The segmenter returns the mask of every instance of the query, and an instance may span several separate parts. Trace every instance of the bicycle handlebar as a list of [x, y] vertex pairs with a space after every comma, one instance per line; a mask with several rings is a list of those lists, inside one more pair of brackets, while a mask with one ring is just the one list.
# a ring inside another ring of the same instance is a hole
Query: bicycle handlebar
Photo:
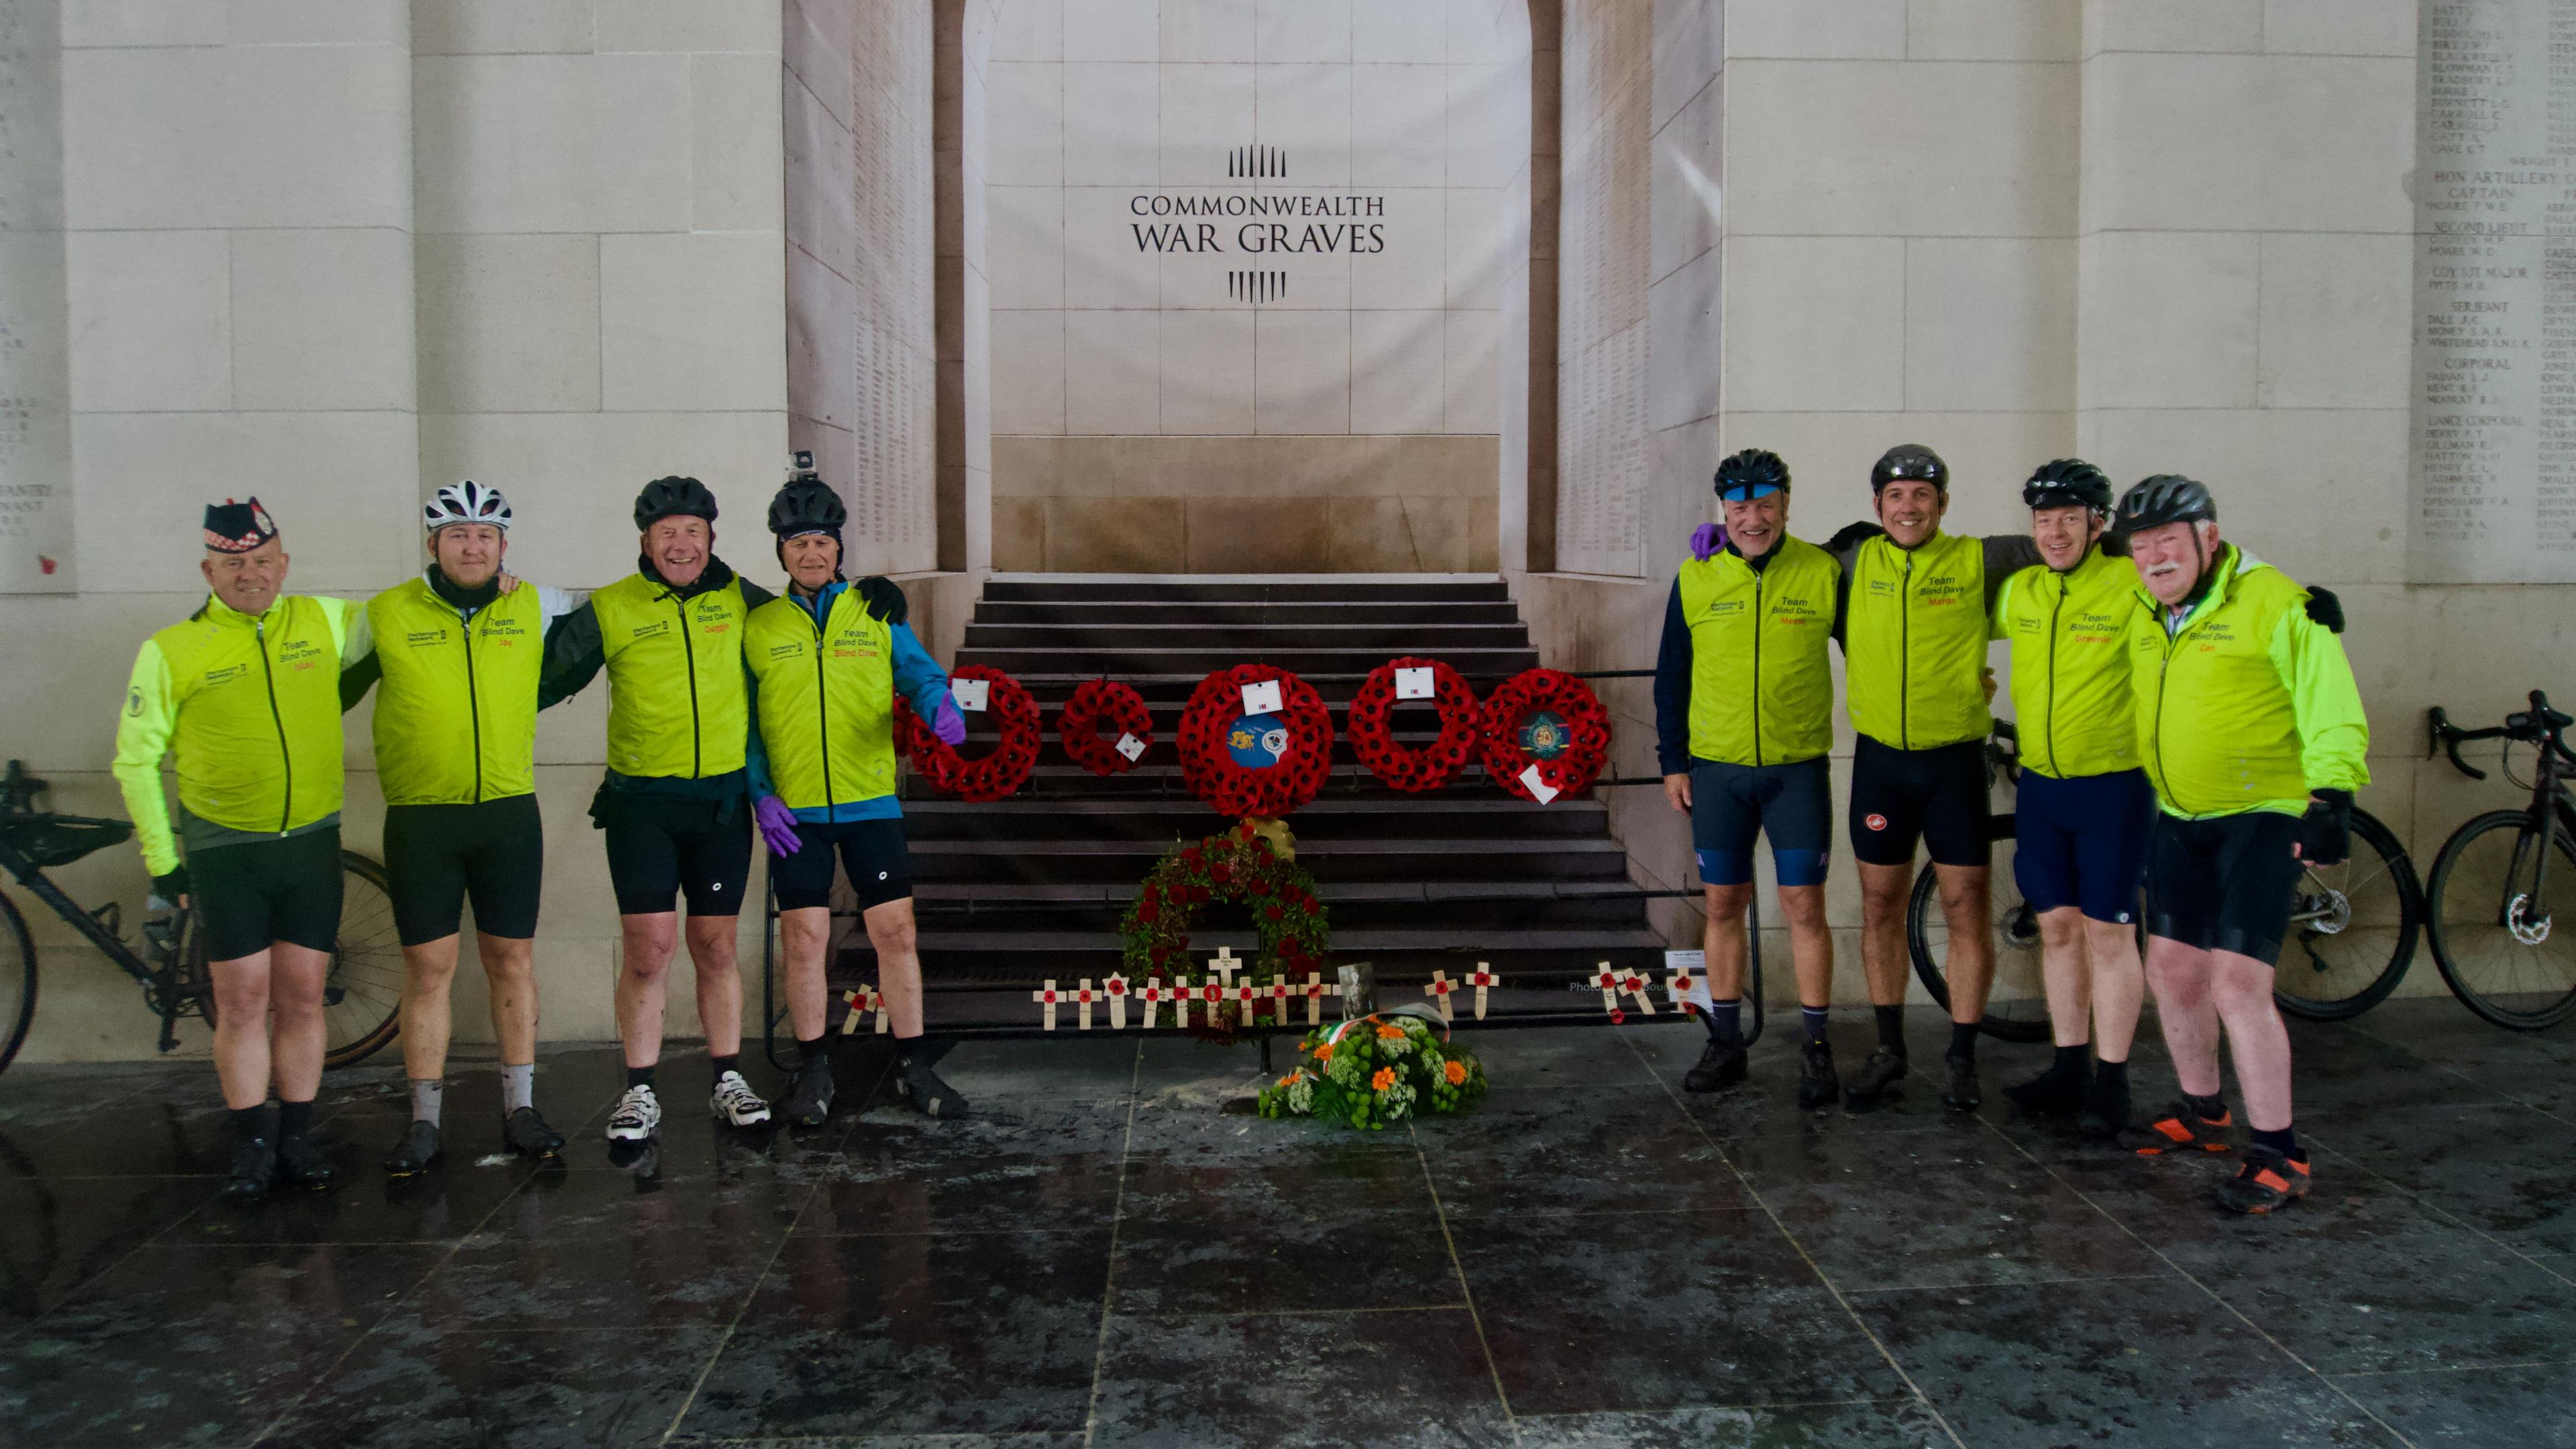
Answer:
[[2446, 752], [2451, 764], [2470, 779], [2484, 781], [2488, 774], [2464, 762], [2458, 748], [2465, 743], [2500, 738], [2535, 743], [2576, 764], [2576, 752], [2571, 752], [2560, 736], [2576, 719], [2551, 708], [2543, 690], [2529, 692], [2530, 711], [2509, 714], [2503, 726], [2471, 730], [2452, 725], [2443, 706], [2433, 706], [2428, 712], [2431, 740], [2426, 757]]

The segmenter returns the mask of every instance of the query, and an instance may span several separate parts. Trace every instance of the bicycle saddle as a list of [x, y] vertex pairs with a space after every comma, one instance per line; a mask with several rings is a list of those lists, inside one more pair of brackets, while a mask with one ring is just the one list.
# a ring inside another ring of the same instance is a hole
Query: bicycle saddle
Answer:
[[67, 865], [101, 849], [124, 842], [132, 837], [133, 827], [129, 821], [62, 816], [45, 812], [0, 816], [0, 839], [40, 870]]

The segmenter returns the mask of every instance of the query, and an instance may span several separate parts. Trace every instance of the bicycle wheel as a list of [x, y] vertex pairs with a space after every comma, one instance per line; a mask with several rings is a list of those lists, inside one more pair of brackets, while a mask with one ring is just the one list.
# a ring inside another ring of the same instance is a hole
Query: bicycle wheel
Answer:
[[[2528, 812], [2508, 809], [2474, 817], [2452, 835], [2437, 858], [2427, 891], [2429, 932], [2436, 963], [2450, 988], [2470, 1010], [2492, 1023], [2516, 1030], [2536, 1030], [2560, 1021], [2576, 1010], [2576, 842], [2563, 827], [2550, 831], [2559, 859], [2549, 863], [2545, 884], [2534, 891], [2544, 853], [2540, 835], [2529, 828]], [[2554, 932], [2554, 914], [2569, 911], [2571, 930]]]
[[326, 1066], [336, 1068], [354, 1064], [384, 1047], [399, 1031], [399, 1009], [406, 977], [385, 868], [366, 856], [343, 850], [342, 859], [344, 896], [334, 955], [325, 987], [327, 1035]]
[[[2041, 971], [2040, 935], [2035, 914], [2020, 896], [2007, 862], [1995, 868], [1992, 906], [1994, 976], [1980, 1030], [1987, 1035], [2014, 1042], [2035, 1042], [2050, 1038], [2047, 1002]], [[1936, 868], [1927, 863], [1919, 872], [1907, 909], [1907, 942], [1916, 974], [1933, 1000], [1947, 1011], [1951, 1002], [1941, 964], [1947, 957], [1948, 925], [1939, 903]]]
[[5, 1071], [22, 1046], [28, 1032], [37, 995], [37, 954], [25, 920], [12, 900], [0, 894], [0, 1071]]
[[2378, 1004], [2394, 990], [2411, 963], [2424, 915], [2423, 891], [2410, 858], [2391, 830], [2366, 812], [2355, 808], [2351, 816], [2351, 853], [2341, 866], [2307, 869], [2292, 904], [2291, 928], [2276, 965], [2276, 1003], [2287, 1014], [2311, 1020], [2347, 1020]]

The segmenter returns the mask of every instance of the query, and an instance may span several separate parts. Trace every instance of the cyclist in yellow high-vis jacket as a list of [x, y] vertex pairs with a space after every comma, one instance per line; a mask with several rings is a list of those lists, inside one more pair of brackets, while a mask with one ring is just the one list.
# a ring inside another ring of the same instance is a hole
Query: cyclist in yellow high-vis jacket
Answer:
[[815, 1127], [827, 1119], [833, 1095], [825, 992], [835, 854], [844, 867], [872, 947], [896, 1043], [898, 1088], [929, 1116], [964, 1116], [969, 1104], [933, 1068], [946, 1045], [923, 1042], [922, 991], [904, 822], [897, 798], [892, 706], [899, 692], [948, 744], [960, 743], [966, 733], [944, 674], [912, 635], [901, 590], [881, 576], [847, 582], [840, 573], [846, 507], [810, 469], [798, 471], [770, 504], [768, 520], [789, 578], [788, 592], [752, 612], [744, 655], [754, 681], [756, 732], [751, 766], [759, 829], [770, 852], [770, 873], [778, 904], [788, 1006], [800, 1060], [781, 1110], [791, 1123]]
[[739, 577], [713, 553], [716, 499], [700, 481], [675, 475], [646, 484], [634, 506], [641, 550], [637, 572], [597, 590], [549, 640], [541, 706], [578, 692], [604, 667], [609, 674], [608, 769], [591, 813], [605, 835], [611, 879], [621, 916], [622, 962], [616, 993], [628, 1084], [605, 1129], [612, 1142], [636, 1143], [655, 1137], [662, 1117], [653, 1079], [661, 1048], [665, 984], [680, 932], [676, 900], [685, 893], [689, 912], [686, 933], [714, 1078], [710, 1109], [719, 1121], [739, 1127], [767, 1121], [770, 1111], [739, 1071], [742, 1001], [735, 937], [749, 871], [751, 812], [747, 766], [751, 716], [742, 645], [750, 612], [773, 596]]
[[1902, 1013], [1909, 963], [1904, 924], [1919, 842], [1929, 850], [1948, 931], [1947, 976], [1951, 1014], [1945, 1102], [1956, 1111], [1979, 1105], [1974, 1048], [1992, 977], [1988, 773], [1984, 755], [1993, 678], [1986, 666], [1989, 612], [2005, 578], [2038, 558], [2028, 536], [1960, 537], [1939, 530], [1949, 502], [1947, 465], [1928, 447], [1907, 443], [1887, 450], [1871, 471], [1878, 526], [1855, 525], [1837, 536], [1829, 551], [1851, 546], [1837, 635], [1844, 648], [1846, 701], [1857, 737], [1848, 817], [1861, 886], [1863, 962], [1879, 1043], [1846, 1093], [1855, 1105], [1875, 1100], [1908, 1072]]
[[405, 961], [401, 1037], [413, 1117], [384, 1164], [395, 1177], [424, 1172], [442, 1156], [443, 1089], [462, 913], [470, 895], [500, 1061], [503, 1147], [526, 1158], [551, 1157], [564, 1141], [534, 1107], [533, 1085], [539, 998], [532, 959], [543, 873], [543, 827], [535, 791], [533, 755], [545, 642], [550, 628], [580, 604], [579, 595], [521, 583], [502, 572], [513, 512], [498, 490], [469, 479], [441, 487], [423, 510], [430, 561], [421, 575], [374, 596], [365, 609], [369, 648], [342, 677], [343, 703], [351, 706], [381, 679], [372, 725], [386, 805], [384, 840], [388, 882]]
[[2022, 487], [2041, 561], [2006, 578], [1993, 610], [1993, 633], [2010, 644], [2010, 685], [2020, 738], [2014, 860], [2015, 883], [2039, 922], [2042, 970], [2056, 1050], [2051, 1067], [2007, 1092], [2025, 1112], [2075, 1114], [2087, 1136], [2108, 1137], [2128, 1122], [2130, 1107], [2126, 1069], [2145, 986], [2135, 936], [2139, 893], [2156, 806], [2137, 746], [2128, 625], [2137, 607], [2135, 570], [2103, 547], [2112, 498], [2108, 478], [2084, 460], [2061, 459], [2042, 465]]
[[[305, 1186], [327, 1185], [334, 1173], [308, 1135], [326, 1047], [323, 994], [341, 910], [340, 821], [343, 769], [339, 674], [361, 624], [346, 599], [284, 594], [289, 559], [270, 516], [255, 498], [205, 509], [203, 574], [211, 597], [185, 621], [156, 632], [138, 651], [118, 729], [113, 766], [160, 906], [192, 902], [202, 925], [217, 1007], [213, 1054], [237, 1141], [228, 1196], [259, 1197], [280, 1178]], [[178, 832], [160, 775], [165, 752], [176, 755]], [[280, 1101], [273, 1131], [265, 1107], [273, 1079]]]
[[1777, 454], [1749, 448], [1723, 460], [1714, 482], [1726, 518], [1723, 536], [1708, 528], [1692, 539], [1693, 558], [1681, 564], [1666, 613], [1654, 685], [1659, 763], [1670, 805], [1689, 816], [1704, 895], [1704, 941], [1710, 995], [1709, 1043], [1683, 1083], [1690, 1092], [1714, 1091], [1744, 1079], [1747, 1066], [1739, 1015], [1748, 955], [1743, 923], [1753, 900], [1755, 837], [1768, 836], [1802, 1004], [1801, 1106], [1833, 1102], [1840, 1086], [1825, 1032], [1834, 964], [1823, 899], [1831, 839], [1830, 767], [1832, 687], [1828, 646], [1838, 568], [1827, 553], [1786, 533], [1790, 472]]
[[2245, 1097], [2252, 1138], [2239, 1175], [2219, 1189], [2221, 1204], [2239, 1212], [2264, 1213], [2306, 1195], [2310, 1165], [2293, 1132], [2290, 1044], [2273, 996], [2274, 967], [2302, 871], [2346, 859], [2353, 792], [2367, 782], [2368, 726], [2350, 665], [2334, 632], [2309, 615], [2309, 591], [2221, 538], [2213, 500], [2203, 484], [2162, 474], [2128, 489], [2116, 510], [2141, 587], [2127, 630], [2140, 752], [2161, 804], [2148, 866], [2149, 945], [2145, 971], [2185, 1099], [2151, 1128], [2146, 1146], [2225, 1148], [2219, 1134], [2231, 1121], [2220, 1092], [2218, 1042], [2224, 1029]]

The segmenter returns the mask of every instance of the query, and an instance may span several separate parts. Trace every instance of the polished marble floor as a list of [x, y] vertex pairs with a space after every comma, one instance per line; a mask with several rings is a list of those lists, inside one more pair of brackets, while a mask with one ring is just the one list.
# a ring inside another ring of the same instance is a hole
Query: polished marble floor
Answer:
[[[598, 1132], [618, 1082], [612, 1050], [549, 1052], [538, 1099], [576, 1143], [542, 1169], [488, 1156], [498, 1088], [486, 1066], [462, 1063], [447, 1098], [452, 1157], [437, 1174], [390, 1186], [373, 1164], [407, 1115], [393, 1062], [334, 1075], [318, 1129], [348, 1176], [339, 1190], [241, 1209], [215, 1197], [229, 1147], [204, 1066], [24, 1067], [0, 1077], [0, 1442], [57, 1449], [145, 1445], [1300, 1445], [2531, 1445], [2576, 1443], [2576, 1030], [2522, 1038], [2486, 1027], [2446, 1000], [2387, 1004], [2352, 1026], [2296, 1026], [2303, 1134], [2317, 1157], [2317, 1194], [2273, 1220], [2229, 1219], [2203, 1200], [2230, 1163], [2107, 1156], [2054, 1124], [2013, 1122], [1996, 1089], [2039, 1065], [2044, 1048], [1989, 1046], [1984, 1111], [1951, 1117], [1930, 1082], [1871, 1114], [1795, 1112], [1786, 1041], [1758, 1045], [1754, 1082], [1716, 1099], [1677, 1093], [1696, 1029], [1637, 1025], [1477, 1037], [1499, 1087], [1476, 1115], [1371, 1136], [1221, 1113], [1219, 1103], [1258, 1077], [1257, 1052], [1127, 1037], [961, 1047], [948, 1065], [979, 1115], [950, 1125], [913, 1118], [885, 1090], [883, 1048], [866, 1040], [841, 1062], [842, 1110], [815, 1133], [720, 1134], [698, 1110], [703, 1056], [665, 1066], [666, 1140], [644, 1161], [614, 1162]], [[2150, 1045], [2136, 1064], [2147, 1103], [2170, 1091], [2170, 1072]], [[1846, 1068], [1867, 1051], [1864, 1022], [1838, 1024]], [[1916, 1022], [1918, 1061], [1938, 1054], [1930, 1019]]]

